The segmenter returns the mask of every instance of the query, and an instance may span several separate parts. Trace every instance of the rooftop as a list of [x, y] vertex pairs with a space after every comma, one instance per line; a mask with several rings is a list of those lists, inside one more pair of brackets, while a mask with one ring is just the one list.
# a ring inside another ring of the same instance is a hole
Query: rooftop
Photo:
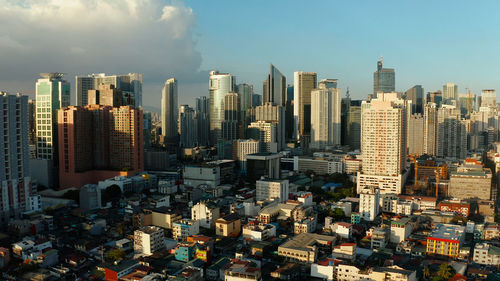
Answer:
[[428, 238], [444, 239], [449, 240], [454, 240], [459, 241], [464, 235], [465, 231], [465, 227], [463, 226], [448, 224], [438, 224], [435, 229], [431, 232]]
[[301, 233], [290, 240], [281, 245], [280, 247], [297, 249], [302, 250], [311, 250], [308, 248], [317, 243], [326, 244], [332, 244], [335, 240], [335, 236], [330, 236], [311, 233]]

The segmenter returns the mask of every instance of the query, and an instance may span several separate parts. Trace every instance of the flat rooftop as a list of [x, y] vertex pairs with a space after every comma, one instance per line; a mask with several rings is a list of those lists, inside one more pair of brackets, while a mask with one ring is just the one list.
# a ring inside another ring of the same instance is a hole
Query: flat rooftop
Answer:
[[465, 227], [463, 226], [448, 224], [438, 224], [434, 230], [430, 233], [429, 238], [433, 238], [450, 240], [454, 240], [459, 241], [463, 236], [465, 232]]
[[332, 244], [336, 240], [334, 236], [330, 236], [311, 233], [301, 233], [290, 240], [281, 245], [280, 247], [301, 250], [307, 250], [305, 251], [311, 250], [310, 247], [317, 243], [322, 244]]

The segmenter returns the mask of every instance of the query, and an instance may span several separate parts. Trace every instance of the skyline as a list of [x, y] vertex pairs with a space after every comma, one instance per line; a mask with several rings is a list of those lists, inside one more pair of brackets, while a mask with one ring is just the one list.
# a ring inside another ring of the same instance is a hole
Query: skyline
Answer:
[[[235, 75], [237, 83], [253, 84], [256, 93], [262, 94], [262, 86], [272, 62], [287, 78], [287, 84], [293, 84], [293, 71], [312, 71], [318, 73], [318, 79], [337, 78], [344, 97], [348, 86], [352, 98], [361, 99], [371, 93], [377, 60], [384, 55], [384, 67], [394, 68], [396, 73], [396, 91], [404, 92], [415, 85], [422, 85], [426, 92], [440, 90], [448, 82], [457, 84], [459, 93], [464, 93], [466, 87], [479, 95], [482, 89], [500, 89], [500, 83], [495, 79], [499, 72], [495, 65], [500, 59], [495, 49], [499, 37], [498, 20], [492, 17], [477, 17], [484, 9], [493, 10], [500, 5], [492, 1], [484, 2], [481, 7], [463, 1], [410, 4], [387, 1], [380, 3], [362, 2], [363, 6], [353, 3], [318, 2], [314, 5], [297, 5], [298, 1], [275, 1], [262, 8], [263, 1], [248, 3], [190, 1], [130, 0], [126, 6], [107, 1], [90, 2], [81, 0], [69, 1], [47, 0], [65, 14], [53, 12], [49, 5], [33, 2], [0, 0], [0, 61], [0, 83], [2, 90], [33, 95], [39, 72], [59, 71], [67, 73], [66, 80], [71, 83], [72, 102], [75, 98], [75, 76], [102, 72], [117, 74], [135, 72], [144, 73], [144, 105], [149, 106], [160, 103], [162, 86], [169, 77], [175, 77], [179, 82], [179, 104], [194, 105], [194, 97], [208, 95], [208, 71], [215, 69]], [[82, 11], [87, 12], [81, 20], [71, 16]], [[57, 15], [53, 22], [47, 21], [44, 15]], [[126, 24], [128, 33], [117, 29], [121, 24]], [[65, 27], [55, 26], [56, 21], [66, 23]], [[304, 18], [298, 25], [295, 19], [300, 16]], [[445, 9], [450, 17], [442, 18]], [[58, 32], [53, 34], [46, 33], [56, 28]], [[136, 35], [132, 41], [129, 32]], [[86, 40], [90, 36], [96, 40]]]

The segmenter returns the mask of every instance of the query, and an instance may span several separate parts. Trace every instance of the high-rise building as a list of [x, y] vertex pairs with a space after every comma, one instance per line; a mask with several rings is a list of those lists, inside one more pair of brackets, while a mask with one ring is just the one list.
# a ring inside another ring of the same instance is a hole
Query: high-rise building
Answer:
[[76, 92], [76, 102], [77, 106], [83, 106], [90, 104], [88, 100], [88, 90], [98, 89], [97, 88], [100, 84], [108, 85], [112, 85], [121, 90], [123, 95], [128, 97], [129, 102], [128, 105], [132, 105], [138, 107], [142, 107], [142, 74], [132, 73], [121, 75], [106, 75], [105, 73], [93, 74], [85, 76], [75, 76], [76, 84], [75, 82]]
[[247, 160], [246, 156], [250, 154], [260, 153], [260, 143], [258, 140], [250, 139], [238, 139], [240, 140], [235, 140], [233, 143], [233, 160], [238, 161], [240, 168], [241, 171], [246, 172], [247, 164]]
[[429, 92], [427, 95], [426, 103], [435, 103], [439, 108], [443, 102], [443, 96], [441, 91], [439, 90], [434, 92]]
[[88, 104], [96, 104], [106, 106], [118, 107], [124, 105], [134, 105], [130, 104], [130, 100], [123, 100], [122, 90], [118, 89], [112, 84], [106, 85], [108, 84], [100, 84], [94, 89], [88, 90], [87, 96], [88, 100]]
[[120, 175], [131, 176], [143, 170], [144, 145], [143, 138], [143, 114], [142, 110], [130, 106], [114, 107], [95, 105], [88, 105], [84, 107], [69, 106], [58, 111], [59, 157], [59, 184], [62, 189], [73, 187], [79, 188], [85, 184], [92, 183], [96, 184], [98, 181]]
[[231, 141], [239, 138], [240, 134], [240, 107], [239, 109], [240, 104], [239, 97], [238, 93], [230, 92], [225, 95], [224, 100], [224, 120], [222, 124], [222, 129], [223, 139]]
[[279, 180], [266, 178], [262, 178], [256, 181], [256, 201], [262, 201], [267, 200], [271, 201], [275, 200], [281, 203], [288, 201], [289, 189], [289, 180]]
[[187, 105], [181, 105], [179, 111], [179, 134], [180, 138], [179, 145], [186, 148], [194, 147], [197, 143], [197, 131], [195, 119], [195, 110]]
[[286, 103], [286, 77], [272, 64], [270, 64], [270, 72], [267, 78], [264, 83], [263, 92], [263, 103], [271, 103], [274, 105], [279, 105], [284, 107]]
[[424, 90], [421, 85], [415, 85], [415, 86], [405, 92], [406, 98], [409, 101], [411, 101], [412, 108], [411, 112], [412, 114], [417, 113], [423, 113], [424, 94]]
[[437, 155], [437, 148], [438, 126], [438, 107], [436, 103], [427, 103], [424, 107], [424, 127], [423, 131], [424, 135], [424, 153], [429, 155], [433, 155], [433, 156]]
[[217, 144], [217, 142], [223, 139], [222, 130], [222, 124], [224, 120], [224, 102], [226, 94], [234, 91], [235, 79], [231, 74], [225, 73], [220, 73], [214, 70], [210, 72], [209, 84], [210, 100], [210, 135], [212, 144]]
[[337, 88], [338, 80], [339, 79], [323, 79], [319, 82], [318, 87], [319, 88], [324, 88], [328, 89], [333, 88]]
[[377, 63], [377, 71], [374, 72], [374, 85], [373, 94], [375, 97], [378, 92], [394, 92], [395, 90], [395, 73], [394, 69], [390, 68], [383, 68], [383, 58], [381, 58]]
[[378, 93], [376, 98], [362, 104], [362, 140], [361, 145], [362, 157], [362, 173], [358, 173], [357, 189], [359, 193], [365, 186], [374, 186], [379, 188], [381, 194], [390, 193], [401, 194], [406, 163], [407, 137], [407, 103], [398, 97], [398, 93]]
[[460, 94], [459, 95], [459, 103], [462, 116], [466, 116], [471, 114], [472, 112], [476, 110], [476, 94], [468, 92], [470, 93]]
[[378, 216], [380, 207], [379, 203], [380, 199], [380, 192], [378, 188], [370, 187], [366, 187], [361, 190], [360, 195], [360, 199], [359, 208], [360, 216], [366, 221], [372, 221]]
[[285, 115], [285, 140], [289, 140], [293, 139], [295, 126], [294, 125], [294, 89], [293, 85], [288, 85], [287, 88], [286, 96]]
[[341, 96], [340, 89], [336, 88], [327, 88], [327, 83], [321, 84], [320, 82], [319, 89], [312, 90], [311, 95], [311, 148], [322, 149], [333, 146], [340, 145], [341, 143]]
[[458, 86], [452, 83], [448, 83], [444, 85], [443, 84], [443, 89], [442, 96], [444, 105], [445, 104], [451, 105], [455, 105], [456, 107], [458, 100]]
[[494, 89], [489, 89], [485, 90], [482, 90], [480, 100], [480, 107], [497, 107], [496, 97], [496, 93]]
[[32, 145], [36, 145], [36, 100], [32, 99], [28, 99], [28, 112], [29, 132], [29, 142], [30, 146]]
[[70, 85], [67, 81], [63, 80], [63, 73], [42, 73], [36, 84], [36, 120], [37, 150], [37, 159], [56, 160], [58, 156], [57, 155], [57, 110], [70, 105]]
[[362, 100], [350, 100], [350, 104], [346, 116], [345, 140], [345, 145], [349, 145], [353, 149], [361, 149], [361, 108]]
[[242, 130], [240, 132], [240, 136], [243, 136], [245, 128], [250, 124], [251, 120], [247, 116], [247, 110], [253, 107], [253, 85], [245, 84], [241, 84], [237, 85], [237, 92], [239, 96], [240, 106], [240, 121]]
[[420, 114], [413, 114], [409, 117], [408, 124], [408, 132], [407, 136], [408, 152], [410, 154], [422, 155], [424, 152], [424, 117]]
[[35, 184], [31, 182], [30, 174], [29, 153], [28, 96], [24, 96], [19, 94], [15, 95], [0, 92], [0, 118], [3, 120], [0, 123], [0, 132], [2, 132], [2, 138], [0, 138], [0, 160], [0, 226], [8, 222], [10, 217], [18, 217], [22, 212], [39, 210], [41, 206], [40, 198], [37, 194], [37, 189]]
[[255, 182], [263, 177], [263, 176], [272, 179], [281, 179], [281, 168], [280, 163], [282, 155], [278, 153], [260, 152], [255, 154], [248, 154], [246, 158], [247, 158], [247, 177], [249, 182]]
[[264, 121], [276, 124], [276, 141], [278, 150], [283, 150], [285, 147], [285, 120], [284, 122], [285, 112], [284, 108], [280, 105], [274, 105], [270, 102], [267, 102], [262, 105], [255, 108], [255, 121]]
[[438, 127], [437, 146], [437, 156], [443, 158], [448, 158], [463, 159], [466, 157], [467, 147], [467, 138], [466, 127], [461, 118], [460, 110], [451, 105], [444, 105], [438, 109], [438, 122], [437, 129]]
[[251, 123], [248, 127], [247, 134], [250, 138], [254, 139], [259, 140], [260, 144], [260, 152], [270, 152], [274, 153], [278, 152], [277, 133], [277, 125], [275, 122], [261, 121], [257, 121]]
[[199, 145], [205, 146], [210, 143], [210, 119], [209, 115], [210, 109], [210, 105], [209, 98], [205, 96], [200, 97], [196, 98], [196, 121], [197, 135], [198, 139], [197, 141]]
[[171, 78], [166, 81], [162, 90], [161, 111], [161, 117], [162, 135], [167, 142], [173, 142], [177, 138], [178, 132], [178, 101], [177, 79]]
[[313, 72], [306, 72], [298, 71], [294, 73], [294, 123], [296, 135], [297, 139], [305, 135], [310, 135], [311, 115], [311, 91], [316, 88], [317, 82], [317, 73]]

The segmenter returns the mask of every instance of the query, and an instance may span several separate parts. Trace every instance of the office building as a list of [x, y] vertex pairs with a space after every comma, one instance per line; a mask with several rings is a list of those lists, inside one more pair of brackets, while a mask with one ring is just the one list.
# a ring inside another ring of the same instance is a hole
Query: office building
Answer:
[[348, 109], [345, 116], [345, 130], [342, 131], [345, 135], [344, 141], [343, 145], [349, 145], [351, 149], [355, 150], [361, 148], [361, 108], [362, 100], [349, 100], [350, 104], [349, 103]]
[[437, 155], [438, 133], [438, 107], [436, 103], [427, 103], [424, 107], [424, 122], [423, 126], [424, 126], [423, 132], [424, 136], [423, 151], [426, 154], [434, 156]]
[[0, 123], [0, 131], [3, 137], [0, 140], [0, 157], [1, 161], [0, 170], [0, 226], [8, 222], [11, 217], [18, 218], [21, 213], [27, 211], [38, 211], [41, 207], [40, 196], [37, 195], [37, 189], [36, 184], [32, 183], [30, 176], [29, 138], [28, 109], [28, 96], [24, 96], [19, 94], [15, 95], [0, 92], [0, 116], [3, 120]]
[[63, 80], [63, 73], [41, 73], [42, 78], [38, 78], [36, 85], [36, 120], [37, 150], [37, 159], [56, 160], [58, 156], [57, 155], [57, 110], [61, 108], [69, 106], [70, 102], [70, 85], [67, 81]]
[[442, 94], [443, 104], [454, 105], [456, 106], [458, 101], [458, 86], [452, 83], [448, 83], [444, 85], [443, 86], [443, 90]]
[[306, 72], [298, 71], [294, 73], [294, 122], [296, 138], [298, 139], [305, 135], [310, 135], [311, 113], [311, 91], [316, 88], [317, 82], [317, 73], [313, 72]]
[[318, 149], [326, 149], [327, 147], [331, 147], [341, 145], [341, 96], [340, 89], [336, 88], [326, 88], [327, 83], [325, 82], [320, 83], [319, 89], [315, 89], [311, 91], [311, 140], [310, 147]]
[[247, 177], [249, 182], [254, 182], [258, 180], [263, 176], [267, 177], [271, 179], [281, 179], [281, 172], [280, 163], [281, 155], [278, 153], [274, 153], [260, 152], [262, 153], [251, 154], [247, 155]]
[[257, 121], [251, 123], [248, 127], [247, 134], [249, 138], [255, 139], [260, 142], [260, 152], [269, 152], [274, 153], [278, 152], [277, 128], [278, 124], [275, 122], [261, 121]]
[[285, 147], [286, 143], [285, 140], [285, 136], [286, 126], [284, 118], [285, 118], [285, 107], [278, 105], [274, 105], [269, 102], [267, 102], [262, 105], [255, 108], [255, 121], [263, 121], [277, 125], [276, 126], [276, 138], [275, 140], [277, 144], [277, 150], [282, 151]]
[[154, 226], [146, 226], [142, 228], [134, 231], [134, 250], [138, 253], [147, 255], [151, 255], [156, 252], [165, 248], [165, 241], [164, 232], [161, 228]]
[[454, 258], [459, 257], [460, 249], [464, 242], [465, 238], [465, 227], [463, 226], [448, 224], [438, 224], [434, 230], [430, 234], [427, 238], [427, 246], [426, 251], [427, 255], [437, 255], [448, 256]]
[[406, 100], [411, 101], [412, 109], [411, 107], [411, 112], [412, 114], [419, 113], [423, 113], [424, 97], [424, 90], [421, 85], [415, 85], [415, 86], [405, 92]]
[[413, 154], [420, 155], [424, 154], [424, 122], [425, 124], [424, 117], [420, 114], [412, 114], [408, 121], [408, 131], [407, 135], [408, 153]]
[[167, 142], [173, 142], [176, 140], [178, 132], [178, 115], [179, 117], [178, 108], [178, 98], [177, 81], [175, 78], [171, 78], [166, 81], [162, 90], [161, 109], [161, 121], [162, 135]]
[[106, 75], [105, 73], [93, 74], [85, 76], [75, 76], [76, 100], [76, 106], [84, 106], [90, 104], [88, 100], [88, 91], [95, 89], [100, 85], [112, 85], [121, 90], [124, 96], [129, 97], [127, 105], [131, 105], [137, 107], [142, 107], [142, 81], [143, 79], [142, 74], [136, 73], [132, 73], [121, 75]]
[[263, 92], [263, 103], [270, 103], [273, 105], [279, 105], [283, 107], [286, 105], [286, 77], [272, 64], [270, 64], [270, 72], [267, 78], [264, 83]]
[[378, 216], [379, 212], [380, 190], [374, 187], [366, 187], [360, 191], [360, 196], [359, 211], [361, 218], [367, 221], [372, 221]]
[[[36, 148], [36, 100], [32, 99], [28, 99], [28, 124], [29, 128], [28, 132], [29, 136], [29, 145], [32, 146], [32, 145]], [[36, 149], [34, 155], [32, 158], [36, 158]]]
[[70, 106], [58, 111], [59, 157], [59, 172], [60, 188], [79, 187], [89, 183], [96, 183], [101, 180], [121, 175], [126, 176], [131, 176], [143, 170], [144, 145], [143, 138], [143, 111], [129, 106], [115, 107], [92, 105], [81, 107]]
[[377, 71], [374, 72], [374, 85], [373, 94], [375, 97], [377, 93], [382, 92], [394, 92], [395, 90], [395, 73], [394, 69], [390, 68], [383, 68], [383, 58], [381, 58], [377, 63]]
[[89, 90], [87, 95], [88, 99], [88, 104], [94, 104], [106, 106], [118, 107], [124, 105], [129, 105], [131, 104], [124, 99], [123, 95], [121, 90], [116, 88], [113, 84], [100, 84], [94, 89]]
[[294, 86], [292, 85], [288, 85], [287, 87], [286, 94], [285, 115], [285, 140], [289, 140], [293, 139], [295, 127], [294, 124]]
[[333, 89], [337, 88], [338, 80], [339, 79], [322, 79], [318, 84], [318, 88], [327, 89]]
[[209, 98], [204, 96], [196, 98], [196, 112], [195, 119], [197, 134], [197, 141], [200, 146], [207, 146], [210, 142], [210, 119], [209, 115], [210, 109], [210, 105]]
[[240, 105], [239, 103], [240, 116], [239, 119], [240, 119], [241, 127], [239, 134], [243, 137], [245, 133], [245, 130], [252, 120], [247, 115], [247, 110], [253, 107], [253, 85], [245, 84], [238, 84], [236, 88], [239, 98]]
[[227, 141], [231, 141], [239, 138], [240, 134], [240, 110], [239, 106], [240, 104], [239, 97], [238, 93], [234, 92], [230, 92], [225, 95], [224, 100], [224, 119], [222, 123], [222, 134], [223, 140]]
[[448, 187], [448, 195], [454, 198], [461, 199], [477, 199], [490, 200], [492, 196], [492, 171], [488, 168], [483, 168], [482, 164], [478, 163], [471, 163], [465, 162], [464, 164], [458, 167], [456, 172], [450, 172], [450, 181]]
[[494, 89], [489, 89], [485, 90], [482, 90], [480, 100], [480, 107], [492, 107], [496, 108], [497, 106], [496, 97], [496, 93]]
[[212, 144], [217, 144], [219, 140], [223, 140], [222, 129], [222, 124], [224, 120], [225, 107], [224, 105], [226, 93], [227, 94], [234, 91], [235, 79], [231, 74], [225, 73], [220, 73], [214, 70], [210, 72], [209, 82], [209, 86], [210, 98], [209, 96], [210, 105], [209, 109], [210, 109], [209, 115], [210, 119], [210, 135]]
[[439, 107], [442, 105], [443, 101], [443, 96], [441, 91], [440, 90], [433, 92], [429, 92], [427, 95], [426, 103], [434, 103]]
[[436, 156], [443, 158], [447, 158], [464, 159], [467, 151], [467, 136], [465, 123], [461, 119], [460, 110], [451, 105], [444, 105], [438, 109], [437, 132], [438, 132], [437, 139], [437, 149]]
[[357, 188], [358, 194], [365, 186], [375, 186], [379, 188], [381, 193], [392, 193], [401, 194], [404, 181], [403, 175], [405, 172], [406, 158], [407, 110], [406, 102], [398, 97], [398, 93], [378, 93], [377, 98], [373, 99], [369, 102], [363, 102], [362, 107], [362, 172], [358, 173]]
[[284, 202], [288, 201], [289, 187], [289, 180], [282, 180], [270, 179], [264, 177], [256, 181], [256, 201], [263, 201], [267, 200], [272, 201], [276, 200], [280, 203], [284, 203]]
[[181, 105], [179, 109], [179, 115], [178, 119], [179, 121], [178, 125], [179, 131], [179, 146], [186, 148], [190, 148], [196, 146], [198, 138], [197, 136], [196, 119], [196, 114], [195, 110], [187, 105]]
[[233, 160], [238, 161], [240, 169], [242, 172], [246, 172], [247, 168], [247, 155], [252, 154], [259, 153], [260, 151], [260, 143], [258, 140], [250, 139], [238, 139], [233, 142]]

